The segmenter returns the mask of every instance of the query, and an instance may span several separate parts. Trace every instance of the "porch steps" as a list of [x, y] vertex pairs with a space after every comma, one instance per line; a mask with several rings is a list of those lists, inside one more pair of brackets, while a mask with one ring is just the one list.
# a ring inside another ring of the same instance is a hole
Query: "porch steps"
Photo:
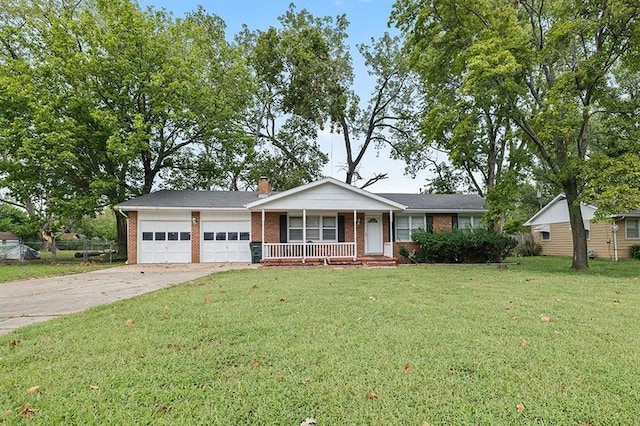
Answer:
[[307, 258], [303, 264], [302, 259], [262, 259], [260, 262], [262, 266], [327, 266], [331, 267], [340, 266], [383, 267], [397, 267], [397, 262], [395, 258], [389, 258], [382, 256], [367, 256], [363, 257], [358, 257], [355, 262], [352, 258], [336, 258], [326, 261], [322, 258]]

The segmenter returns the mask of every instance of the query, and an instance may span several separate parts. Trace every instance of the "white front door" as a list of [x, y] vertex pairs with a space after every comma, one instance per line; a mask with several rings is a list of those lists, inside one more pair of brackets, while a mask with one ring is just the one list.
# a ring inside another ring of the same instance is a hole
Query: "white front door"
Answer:
[[365, 254], [383, 254], [382, 222], [382, 216], [365, 216]]

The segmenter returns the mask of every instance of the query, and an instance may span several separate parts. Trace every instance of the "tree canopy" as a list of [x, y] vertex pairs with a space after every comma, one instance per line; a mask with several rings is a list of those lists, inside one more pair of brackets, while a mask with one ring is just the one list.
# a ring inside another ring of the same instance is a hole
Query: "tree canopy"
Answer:
[[[442, 108], [459, 109], [459, 101], [471, 101], [473, 106], [483, 108], [494, 122], [504, 122], [503, 128], [517, 130], [516, 137], [524, 141], [541, 169], [545, 171], [544, 178], [567, 196], [574, 248], [573, 267], [579, 269], [587, 268], [586, 236], [578, 201], [589, 192], [584, 191], [586, 171], [594, 178], [608, 173], [589, 166], [596, 152], [607, 152], [601, 144], [607, 140], [610, 146], [626, 145], [623, 133], [606, 139], [596, 131], [596, 122], [604, 123], [621, 117], [620, 108], [626, 97], [621, 93], [620, 74], [633, 71], [640, 36], [638, 24], [640, 4], [626, 0], [577, 2], [561, 0], [551, 2], [539, 0], [521, 0], [509, 3], [493, 0], [476, 0], [462, 3], [454, 0], [397, 0], [391, 18], [403, 31], [416, 68], [423, 78], [425, 85], [454, 94], [448, 102], [444, 98]], [[457, 126], [467, 120], [468, 115], [453, 118]], [[478, 123], [472, 124], [470, 130], [479, 128]], [[481, 128], [488, 129], [486, 119]], [[469, 147], [463, 138], [462, 147]], [[625, 161], [627, 167], [635, 161]]]

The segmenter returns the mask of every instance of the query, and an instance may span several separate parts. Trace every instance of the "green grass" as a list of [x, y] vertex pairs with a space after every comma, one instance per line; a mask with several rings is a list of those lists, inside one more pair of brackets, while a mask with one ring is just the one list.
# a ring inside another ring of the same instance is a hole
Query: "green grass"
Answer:
[[78, 262], [74, 263], [32, 263], [32, 260], [21, 264], [17, 262], [7, 263], [0, 264], [0, 284], [4, 282], [28, 279], [71, 274], [91, 271], [110, 267], [121, 266], [123, 262], [115, 263], [95, 263], [91, 262], [87, 263]]
[[[640, 418], [640, 263], [594, 261], [589, 272], [570, 272], [568, 259], [526, 258], [504, 270], [486, 266], [415, 266], [392, 269], [330, 269], [320, 268], [268, 269], [224, 272], [183, 285], [23, 329], [0, 339], [0, 424], [134, 424], [297, 425], [307, 417], [315, 417], [320, 425], [498, 425], [599, 425], [636, 424]], [[26, 403], [36, 412], [19, 414]], [[39, 393], [26, 393], [31, 386], [39, 386]]]

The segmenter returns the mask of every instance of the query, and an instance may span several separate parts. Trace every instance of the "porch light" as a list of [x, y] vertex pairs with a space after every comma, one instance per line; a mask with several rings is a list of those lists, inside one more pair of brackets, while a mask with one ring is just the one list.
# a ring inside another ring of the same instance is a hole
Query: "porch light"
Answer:
[[192, 217], [192, 224], [195, 225], [199, 222], [198, 221], [197, 217], [193, 216], [195, 217]]

